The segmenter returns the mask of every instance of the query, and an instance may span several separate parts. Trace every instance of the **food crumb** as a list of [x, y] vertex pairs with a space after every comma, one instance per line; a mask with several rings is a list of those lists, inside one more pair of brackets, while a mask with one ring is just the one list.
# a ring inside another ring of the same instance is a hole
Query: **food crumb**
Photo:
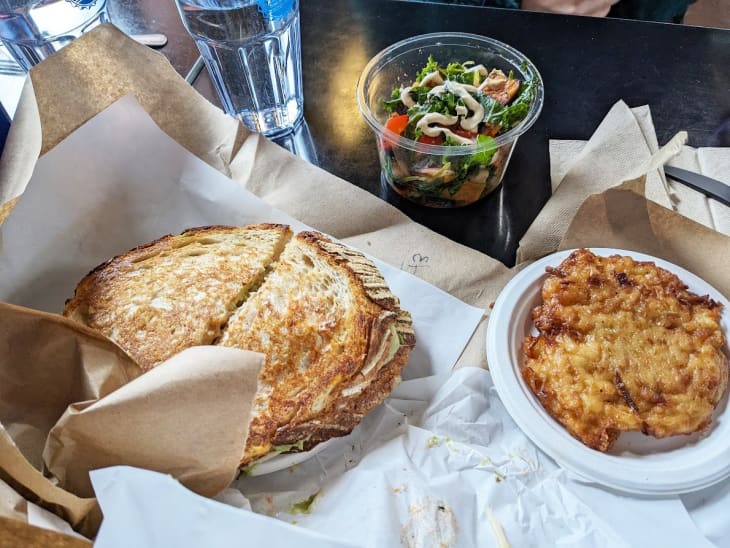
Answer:
[[319, 495], [320, 491], [319, 490], [306, 499], [298, 503], [293, 504], [289, 512], [291, 514], [310, 514], [316, 497]]
[[392, 489], [393, 493], [398, 494], [400, 494], [407, 491], [407, 485], [400, 485], [402, 486], [395, 487]]
[[455, 444], [450, 437], [446, 437], [445, 436], [444, 441], [446, 445], [449, 450], [456, 453], [460, 453], [461, 451], [457, 448]]
[[441, 442], [441, 440], [436, 435], [430, 437], [427, 441], [427, 446], [428, 448], [432, 448], [440, 446]]
[[446, 548], [456, 546], [458, 528], [455, 515], [451, 507], [443, 501], [428, 498], [409, 507], [409, 518], [406, 524], [401, 527], [401, 544], [409, 548], [422, 548], [426, 546], [436, 546]]

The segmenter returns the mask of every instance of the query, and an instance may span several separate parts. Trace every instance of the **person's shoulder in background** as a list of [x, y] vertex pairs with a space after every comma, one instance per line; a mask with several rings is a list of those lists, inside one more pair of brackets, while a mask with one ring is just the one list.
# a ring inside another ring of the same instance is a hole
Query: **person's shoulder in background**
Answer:
[[649, 21], [670, 22], [681, 23], [687, 8], [696, 0], [411, 0], [409, 1], [439, 3], [458, 5], [497, 7], [577, 15], [602, 16], [637, 19]]

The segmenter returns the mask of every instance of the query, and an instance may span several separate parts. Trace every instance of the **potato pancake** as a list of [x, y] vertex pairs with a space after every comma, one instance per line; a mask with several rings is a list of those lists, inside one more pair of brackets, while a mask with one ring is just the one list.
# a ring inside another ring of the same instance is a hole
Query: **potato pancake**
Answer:
[[709, 426], [713, 411], [720, 401], [728, 385], [728, 361], [723, 351], [725, 340], [720, 324], [721, 304], [706, 296], [696, 295], [675, 275], [651, 262], [640, 262], [624, 256], [599, 257], [584, 248], [574, 252], [557, 267], [547, 269], [548, 275], [542, 286], [542, 303], [531, 312], [539, 335], [525, 338], [523, 377], [549, 414], [586, 445], [600, 451], [607, 451], [622, 431], [639, 431], [658, 438], [701, 431]]

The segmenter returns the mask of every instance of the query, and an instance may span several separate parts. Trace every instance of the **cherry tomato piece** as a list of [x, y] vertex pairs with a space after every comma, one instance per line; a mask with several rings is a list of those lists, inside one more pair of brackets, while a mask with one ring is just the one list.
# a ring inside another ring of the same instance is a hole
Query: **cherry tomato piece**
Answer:
[[451, 131], [457, 135], [461, 136], [462, 137], [470, 139], [475, 140], [477, 136], [477, 132], [471, 132], [463, 129], [459, 127], [454, 127], [456, 128], [451, 128]]
[[[407, 114], [400, 115], [393, 113], [386, 123], [385, 128], [401, 136], [407, 127], [409, 118]], [[384, 136], [384, 146], [388, 148], [397, 144], [397, 141], [386, 134]]]
[[427, 135], [421, 135], [418, 140], [419, 144], [420, 143], [431, 145], [442, 145], [446, 142], [442, 135], [436, 137], [432, 137]]

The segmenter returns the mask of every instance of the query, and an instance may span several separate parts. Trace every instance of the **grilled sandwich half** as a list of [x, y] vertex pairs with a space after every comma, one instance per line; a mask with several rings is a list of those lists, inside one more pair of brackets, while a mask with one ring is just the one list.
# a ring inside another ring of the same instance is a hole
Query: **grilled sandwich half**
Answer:
[[125, 253], [96, 268], [79, 283], [74, 297], [67, 302], [64, 314], [107, 335], [125, 349], [146, 371], [187, 347], [203, 344], [218, 344], [261, 352], [267, 356], [260, 374], [242, 465], [248, 465], [281, 452], [309, 449], [322, 441], [349, 433], [367, 413], [379, 405], [397, 384], [415, 341], [410, 315], [402, 310], [375, 265], [361, 254], [313, 231], [293, 235], [288, 226], [266, 224], [243, 227], [206, 227], [163, 238]]
[[400, 380], [400, 373], [415, 340], [409, 316], [399, 308], [399, 301], [390, 291], [376, 267], [360, 253], [332, 241], [317, 232], [302, 232], [292, 239], [259, 290], [236, 311], [229, 321], [219, 344], [264, 352], [266, 359], [260, 375], [243, 463], [248, 464], [281, 447], [296, 445], [306, 448], [326, 439], [349, 433], [365, 414], [380, 403]]

